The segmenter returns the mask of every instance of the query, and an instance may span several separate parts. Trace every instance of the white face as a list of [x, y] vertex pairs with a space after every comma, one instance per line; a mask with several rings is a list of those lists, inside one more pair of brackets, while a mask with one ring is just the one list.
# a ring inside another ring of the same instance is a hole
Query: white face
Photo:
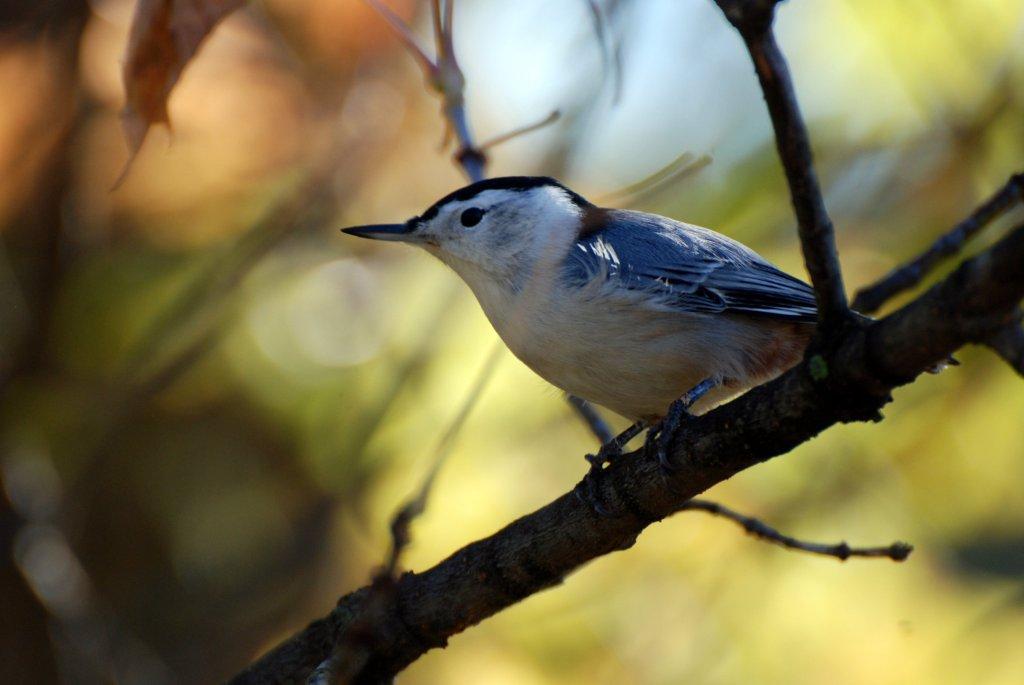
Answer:
[[479, 270], [497, 279], [516, 280], [535, 267], [537, 261], [545, 256], [560, 259], [578, 234], [581, 210], [563, 190], [554, 186], [540, 186], [524, 190], [492, 189], [482, 191], [467, 200], [452, 199], [440, 206], [434, 214], [429, 209], [408, 234], [408, 242], [419, 244], [450, 265], [466, 279], [469, 275], [466, 270]]
[[421, 215], [401, 224], [361, 226], [343, 229], [348, 234], [371, 239], [399, 241], [421, 246], [449, 265], [478, 293], [482, 288], [518, 291], [523, 284], [559, 265], [579, 235], [585, 212], [592, 207], [586, 200], [551, 179], [530, 177], [505, 177], [485, 180], [463, 188], [438, 201]]

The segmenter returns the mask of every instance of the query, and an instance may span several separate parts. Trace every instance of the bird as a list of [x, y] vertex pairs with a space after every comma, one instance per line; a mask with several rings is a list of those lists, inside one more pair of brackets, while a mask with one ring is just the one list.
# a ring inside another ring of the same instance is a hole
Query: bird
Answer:
[[423, 248], [453, 269], [473, 292], [488, 320], [513, 354], [545, 380], [564, 391], [611, 410], [635, 422], [631, 436], [665, 418], [673, 405], [696, 415], [797, 365], [812, 337], [817, 316], [814, 291], [807, 283], [781, 270], [743, 244], [715, 231], [650, 213], [598, 206], [551, 177], [507, 176], [478, 181], [450, 193], [404, 223], [359, 226], [342, 229], [344, 233], [363, 238], [403, 242]]
[[[626, 444], [646, 428], [650, 428], [644, 448], [652, 451], [663, 472], [676, 470], [667, 453], [684, 416], [700, 414], [749, 389], [777, 377], [800, 362], [815, 333], [818, 313], [813, 287], [778, 268], [744, 244], [712, 230], [651, 213], [597, 206], [552, 177], [508, 176], [477, 181], [447, 195], [404, 223], [354, 226], [341, 231], [362, 238], [402, 242], [423, 248], [453, 269], [471, 289], [492, 326], [514, 355], [549, 383], [574, 396], [605, 407], [634, 422], [586, 458], [591, 467], [575, 494], [601, 516], [616, 516], [601, 500], [599, 483], [608, 463], [621, 455]], [[928, 370], [934, 374], [958, 361], [952, 357]], [[873, 320], [851, 310], [849, 315], [865, 325]]]

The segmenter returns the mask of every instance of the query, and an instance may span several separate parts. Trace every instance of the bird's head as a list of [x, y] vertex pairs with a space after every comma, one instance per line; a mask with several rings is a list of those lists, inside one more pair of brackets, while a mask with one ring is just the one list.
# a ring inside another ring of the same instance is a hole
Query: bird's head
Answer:
[[543, 256], [562, 254], [579, 237], [587, 212], [594, 208], [589, 202], [554, 179], [546, 177], [499, 177], [478, 182], [460, 189], [437, 201], [421, 214], [403, 223], [362, 226], [343, 229], [348, 234], [371, 239], [399, 241], [421, 246], [451, 266], [468, 281], [475, 271], [503, 281], [515, 282], [526, 276]]

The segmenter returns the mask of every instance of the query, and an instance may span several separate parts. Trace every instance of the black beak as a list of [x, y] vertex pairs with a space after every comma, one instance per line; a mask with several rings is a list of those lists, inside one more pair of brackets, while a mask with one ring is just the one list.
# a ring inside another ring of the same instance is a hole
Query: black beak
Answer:
[[364, 238], [380, 240], [401, 241], [406, 241], [414, 231], [414, 224], [411, 222], [403, 224], [387, 224], [360, 226], [341, 229], [344, 233]]

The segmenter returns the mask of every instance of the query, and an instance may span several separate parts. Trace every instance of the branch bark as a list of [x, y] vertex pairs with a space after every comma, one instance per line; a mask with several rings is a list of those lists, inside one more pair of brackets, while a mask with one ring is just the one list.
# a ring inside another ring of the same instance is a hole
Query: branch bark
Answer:
[[[877, 419], [893, 388], [903, 385], [968, 342], [981, 342], [1011, 322], [1024, 293], [1024, 224], [905, 307], [877, 322], [849, 327], [832, 344], [771, 383], [755, 388], [735, 401], [685, 423], [674, 440], [672, 453], [677, 469], [665, 476], [655, 461], [638, 454], [613, 462], [601, 482], [601, 497], [626, 513], [616, 518], [598, 517], [571, 492], [484, 539], [471, 543], [429, 570], [400, 576], [384, 610], [375, 609], [370, 634], [363, 635], [371, 653], [356, 682], [385, 682], [431, 648], [445, 646], [448, 638], [532, 594], [561, 583], [567, 574], [594, 558], [630, 547], [646, 526], [684, 508], [689, 500], [738, 472], [786, 452], [836, 423]], [[307, 677], [352, 625], [362, 625], [372, 590], [363, 588], [341, 598], [334, 610], [264, 656], [234, 679], [235, 684], [289, 682]]]

